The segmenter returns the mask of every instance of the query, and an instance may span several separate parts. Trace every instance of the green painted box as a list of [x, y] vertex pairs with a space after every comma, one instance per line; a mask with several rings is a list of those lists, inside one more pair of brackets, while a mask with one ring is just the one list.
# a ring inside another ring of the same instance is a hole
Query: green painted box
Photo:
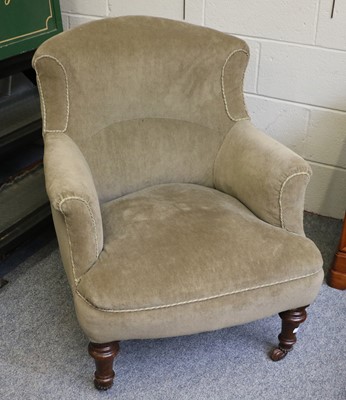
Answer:
[[62, 24], [59, 0], [0, 0], [0, 60], [5, 59], [35, 49], [44, 41], [50, 37], [62, 31]]

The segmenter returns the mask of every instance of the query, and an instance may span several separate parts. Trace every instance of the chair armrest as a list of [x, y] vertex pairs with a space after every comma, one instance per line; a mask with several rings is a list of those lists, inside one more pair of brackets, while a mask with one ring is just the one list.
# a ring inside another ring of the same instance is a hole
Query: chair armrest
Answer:
[[80, 278], [94, 263], [97, 259], [103, 246], [103, 228], [99, 201], [91, 173], [88, 165], [80, 150], [70, 137], [62, 133], [49, 133], [45, 135], [44, 167], [47, 193], [51, 203], [55, 227], [63, 260], [64, 266], [67, 271], [70, 280], [77, 284]]
[[281, 227], [289, 231], [304, 235], [303, 218], [305, 191], [311, 175], [311, 168], [306, 161], [286, 147], [257, 129], [248, 121], [239, 121], [232, 128], [226, 137], [215, 160], [214, 173], [214, 184], [216, 188], [235, 197], [245, 205], [256, 215], [263, 220], [275, 226]]

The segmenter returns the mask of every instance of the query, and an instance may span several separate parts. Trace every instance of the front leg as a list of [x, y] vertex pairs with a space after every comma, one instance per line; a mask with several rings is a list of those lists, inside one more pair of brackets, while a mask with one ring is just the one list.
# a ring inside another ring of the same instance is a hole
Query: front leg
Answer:
[[306, 308], [309, 306], [307, 306], [296, 309], [290, 310], [284, 312], [278, 313], [282, 320], [282, 330], [278, 337], [279, 339], [279, 346], [272, 351], [271, 356], [272, 361], [278, 361], [282, 359], [286, 356], [288, 352], [292, 350], [293, 346], [296, 342], [296, 333], [299, 329], [299, 325], [305, 321], [307, 317]]
[[94, 381], [95, 387], [99, 390], [107, 390], [113, 385], [113, 381], [115, 374], [113, 370], [113, 363], [114, 359], [119, 351], [119, 342], [115, 341], [115, 342], [101, 344], [90, 342], [88, 348], [89, 354], [93, 357], [95, 361], [96, 369], [94, 377]]

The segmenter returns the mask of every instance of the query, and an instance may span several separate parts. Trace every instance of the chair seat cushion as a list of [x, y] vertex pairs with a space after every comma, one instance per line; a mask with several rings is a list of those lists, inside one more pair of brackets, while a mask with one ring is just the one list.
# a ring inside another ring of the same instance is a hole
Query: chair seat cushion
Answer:
[[[165, 184], [147, 188], [107, 203], [102, 206], [104, 226], [104, 247], [97, 261], [81, 279], [77, 287], [77, 293], [92, 309], [115, 315], [122, 314], [123, 324], [125, 314], [138, 314], [157, 310], [166, 311], [186, 305], [202, 305], [208, 301], [219, 300], [228, 303], [236, 302], [238, 308], [251, 307], [256, 315], [258, 290], [268, 289], [268, 302], [274, 302], [277, 293], [285, 297], [292, 295], [296, 296], [296, 292], [285, 291], [284, 287], [296, 288], [295, 283], [303, 279], [311, 279], [311, 292], [301, 294], [301, 299], [294, 299], [299, 306], [316, 296], [321, 279], [321, 256], [313, 242], [306, 238], [263, 222], [235, 198], [214, 189], [191, 184]], [[237, 295], [248, 295], [245, 303], [236, 300]], [[219, 328], [211, 325], [210, 329]], [[259, 311], [258, 318], [263, 316]], [[168, 336], [161, 333], [157, 336]], [[172, 335], [180, 333], [172, 331]], [[263, 304], [263, 297], [259, 303]]]

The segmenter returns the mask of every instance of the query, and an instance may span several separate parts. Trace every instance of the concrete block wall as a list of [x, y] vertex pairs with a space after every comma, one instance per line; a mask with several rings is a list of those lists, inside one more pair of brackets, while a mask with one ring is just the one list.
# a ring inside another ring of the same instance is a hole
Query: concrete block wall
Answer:
[[305, 208], [309, 211], [341, 219], [346, 209], [346, 1], [336, 0], [334, 18], [330, 19], [333, 0], [245, 0], [60, 0], [64, 25], [67, 29], [91, 20], [112, 16], [135, 14], [160, 16], [182, 20], [214, 28], [244, 38], [250, 46], [251, 57], [245, 83], [247, 107], [255, 125], [292, 149], [309, 161], [314, 173], [307, 191]]

